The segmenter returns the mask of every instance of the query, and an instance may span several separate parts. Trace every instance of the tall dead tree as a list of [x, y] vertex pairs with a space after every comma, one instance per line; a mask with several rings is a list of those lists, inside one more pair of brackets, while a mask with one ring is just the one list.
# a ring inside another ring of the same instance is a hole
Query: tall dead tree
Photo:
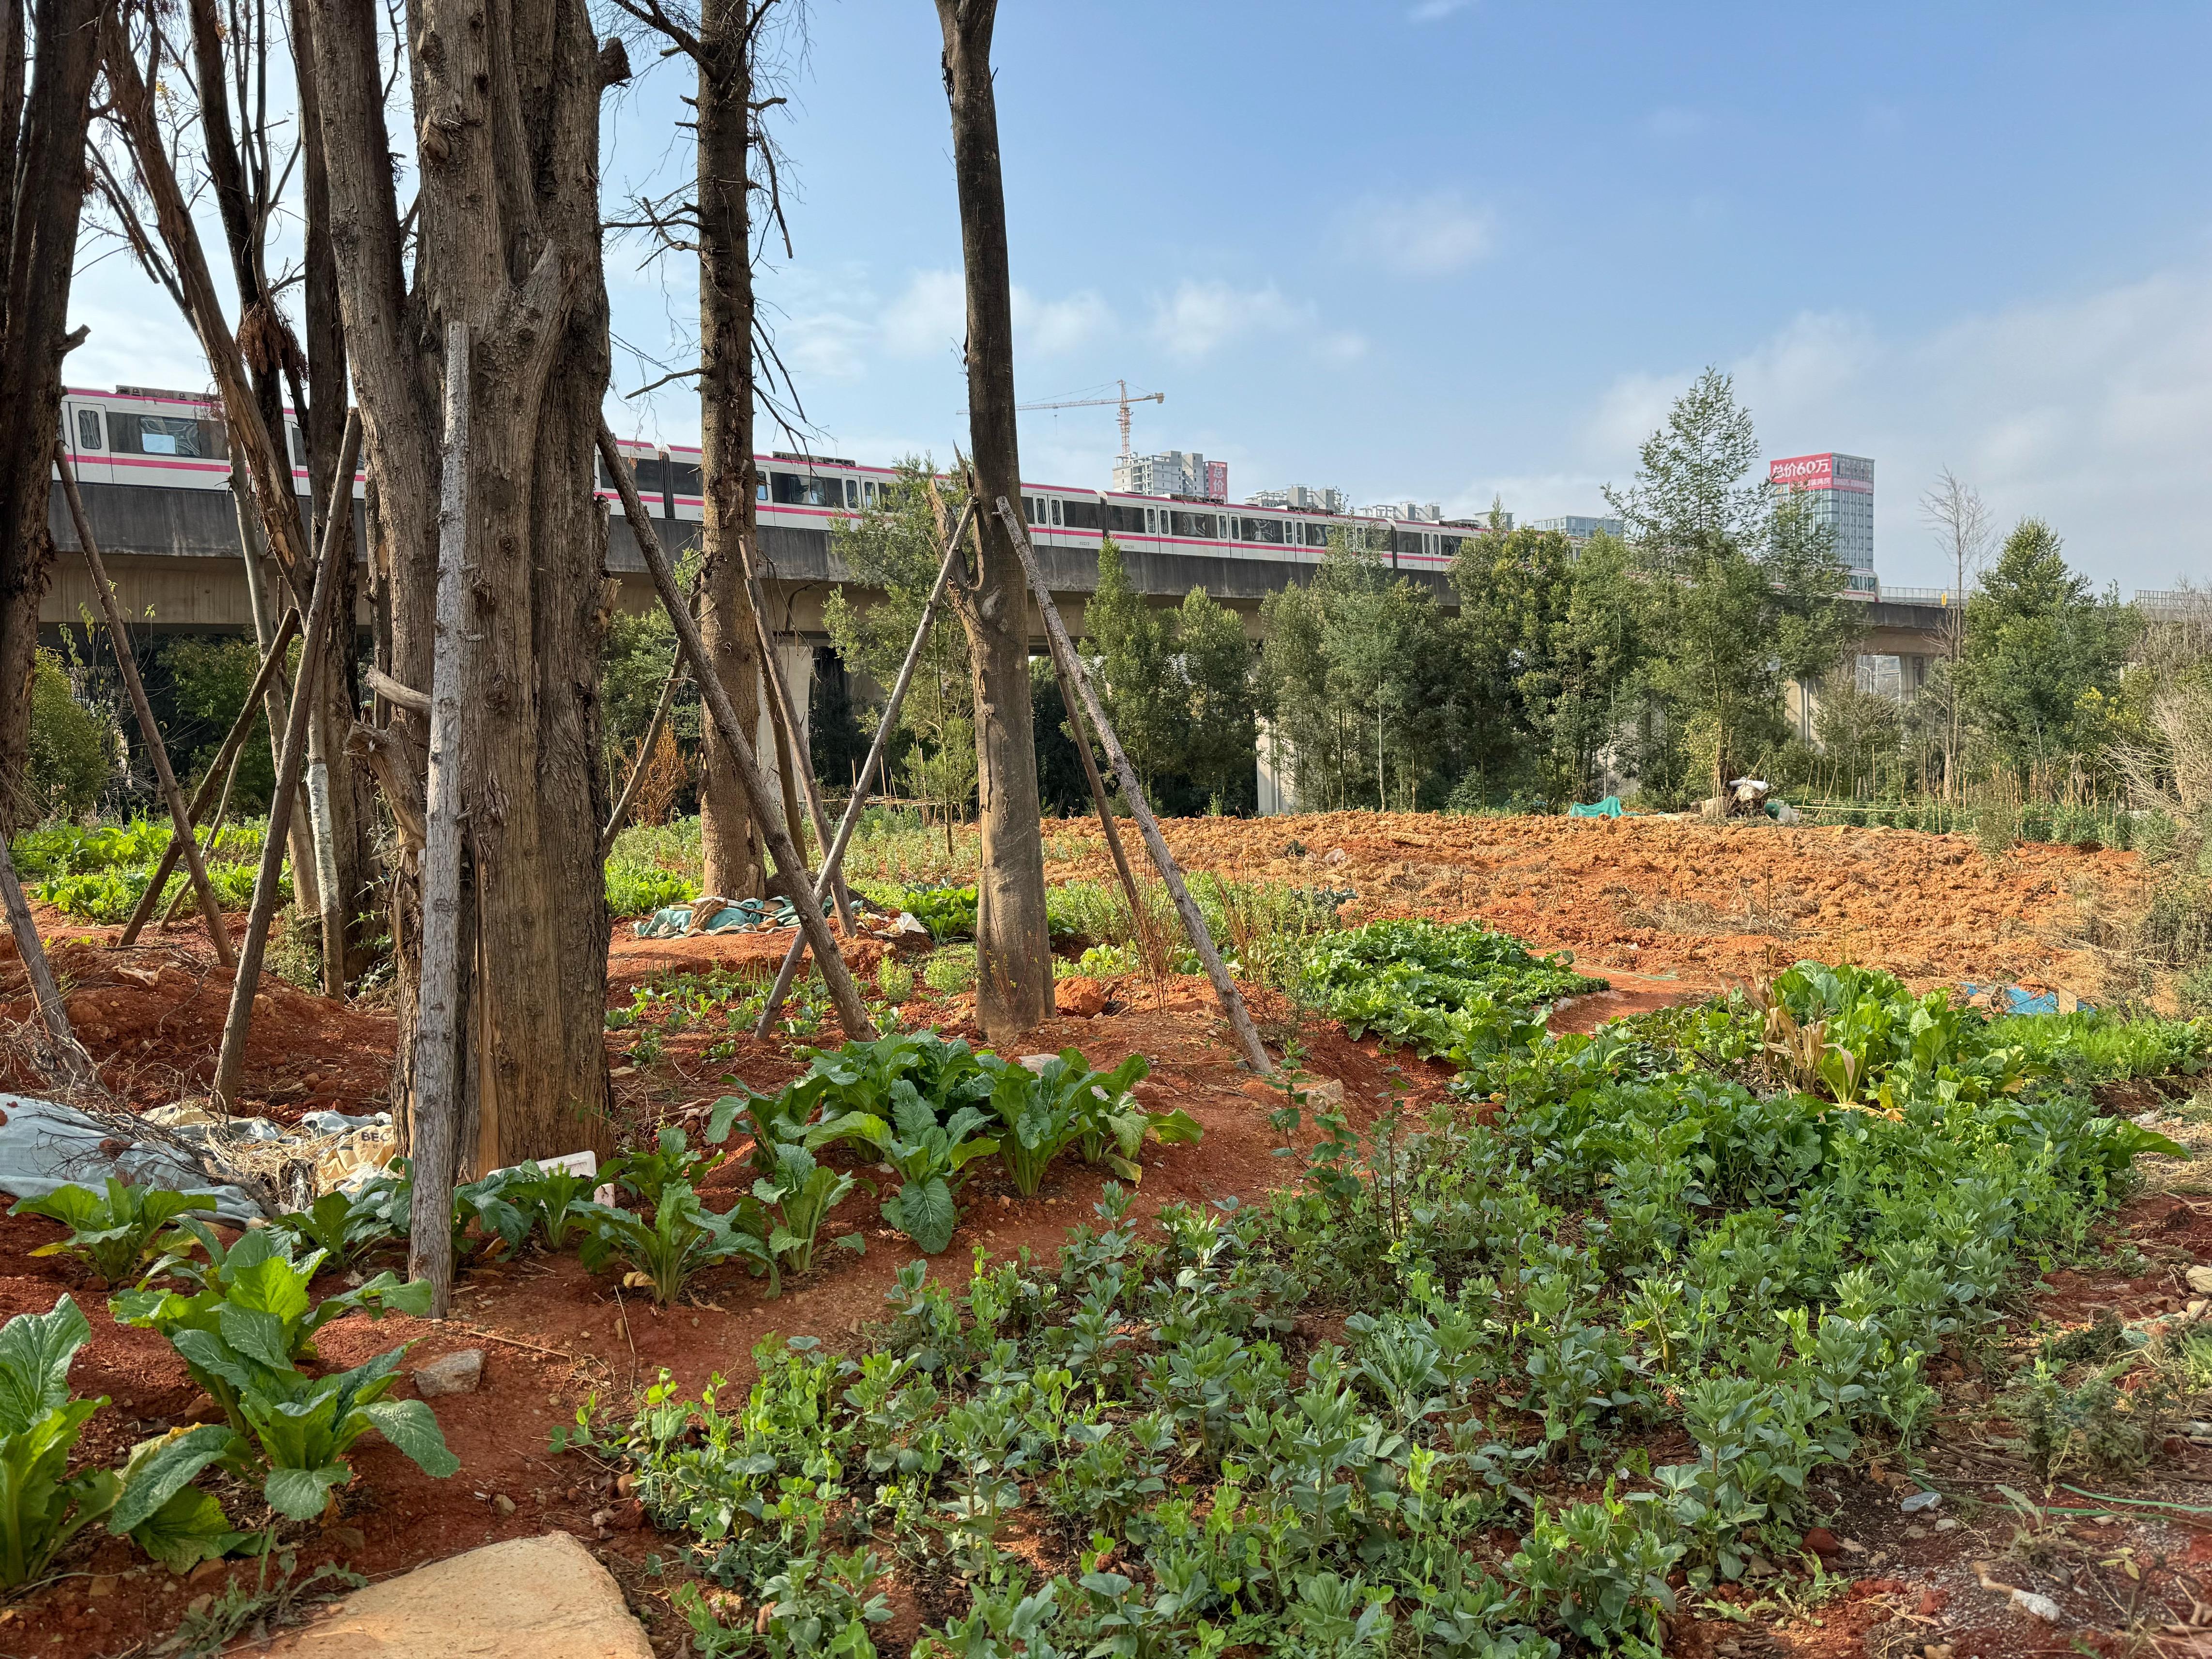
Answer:
[[[975, 569], [954, 582], [953, 599], [969, 640], [973, 666], [982, 850], [977, 924], [977, 1012], [986, 1036], [1005, 1042], [1036, 1025], [1053, 1011], [1053, 988], [1031, 707], [1026, 585], [1018, 551], [995, 514], [978, 512], [981, 551]], [[951, 110], [967, 292], [966, 360], [975, 500], [1020, 499], [1010, 278], [1006, 214], [990, 56], [996, 0], [936, 0], [943, 35], [942, 68]]]
[[[755, 439], [757, 314], [753, 286], [756, 164], [768, 152], [757, 127], [761, 112], [782, 99], [756, 100], [756, 62], [780, 0], [700, 0], [694, 12], [653, 0], [617, 0], [617, 4], [684, 53], [696, 67], [696, 178], [690, 200], [641, 202], [638, 222], [672, 252], [696, 251], [699, 268], [700, 392], [704, 505], [702, 545], [700, 628], [714, 664], [749, 732], [758, 730], [763, 668], [744, 572], [757, 545]], [[730, 896], [757, 896], [764, 891], [763, 845], [754, 813], [777, 810], [775, 802], [750, 803], [728, 744], [712, 720], [702, 722], [704, 759], [700, 794], [704, 891]]]
[[[462, 695], [465, 832], [458, 1164], [468, 1170], [587, 1148], [610, 1151], [603, 1031], [607, 928], [598, 836], [607, 799], [599, 768], [597, 665], [613, 592], [605, 569], [606, 518], [594, 498], [594, 448], [610, 362], [598, 194], [600, 92], [628, 67], [594, 40], [584, 0], [421, 0], [410, 9], [412, 102], [421, 176], [410, 273], [385, 124], [377, 9], [347, 0], [308, 0], [341, 310], [377, 489], [380, 562], [390, 575], [391, 673], [417, 692], [431, 685], [441, 488], [440, 401], [448, 374], [471, 374], [463, 622], [472, 647]], [[419, 872], [406, 868], [393, 883], [403, 1058], [413, 1047], [420, 975]], [[394, 741], [381, 770], [402, 825], [421, 823], [422, 748], [420, 733]], [[446, 327], [467, 322], [476, 340], [471, 364], [445, 362]], [[412, 1068], [403, 1062], [395, 1092], [403, 1116], [413, 1111]]]
[[[273, 33], [264, 0], [245, 0], [219, 15], [216, 0], [188, 0], [192, 77], [199, 99], [201, 149], [223, 227], [240, 305], [238, 335], [264, 425], [283, 446], [287, 392], [307, 447], [312, 507], [309, 545], [318, 545], [346, 405], [343, 337], [337, 310], [319, 131], [312, 129], [313, 85], [302, 90], [301, 122], [293, 157], [273, 155], [269, 77]], [[324, 923], [325, 992], [341, 996], [362, 957], [362, 917], [373, 883], [372, 807], [364, 770], [347, 758], [342, 746], [357, 703], [350, 647], [355, 585], [349, 550], [337, 594], [337, 648], [326, 653], [310, 706], [309, 811], [295, 817], [306, 839], [295, 839], [295, 886]], [[306, 313], [314, 349], [304, 358], [268, 271], [268, 237], [285, 177], [295, 166], [303, 176]], [[305, 52], [297, 4], [289, 15], [295, 69]], [[297, 879], [301, 848], [315, 860], [309, 881]], [[286, 457], [288, 474], [301, 458]]]
[[84, 160], [100, 21], [107, 0], [35, 0], [27, 30], [24, 0], [6, 0], [0, 23], [0, 247], [6, 256], [5, 288], [0, 291], [0, 833], [14, 827], [25, 804], [22, 787], [29, 752], [30, 691], [41, 600], [50, 580], [53, 549], [49, 529], [51, 485], [67, 336], [66, 319], [85, 182]]

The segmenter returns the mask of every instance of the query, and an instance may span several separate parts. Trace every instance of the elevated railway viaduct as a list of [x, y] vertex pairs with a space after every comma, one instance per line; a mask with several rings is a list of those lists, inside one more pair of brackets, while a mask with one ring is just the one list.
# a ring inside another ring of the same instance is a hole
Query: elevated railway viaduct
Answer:
[[[128, 614], [148, 633], [245, 634], [252, 630], [235, 504], [227, 490], [155, 489], [87, 482], [82, 488], [93, 527]], [[1278, 557], [1159, 552], [1125, 542], [1124, 566], [1137, 590], [1161, 602], [1178, 602], [1195, 586], [1253, 619], [1265, 594], [1310, 576], [1319, 555], [1301, 548]], [[826, 592], [852, 580], [825, 531], [768, 525], [761, 532], [766, 582], [778, 632], [811, 643], [826, 643], [821, 613]], [[1909, 659], [1939, 656], [1949, 613], [1936, 597], [1915, 595], [1910, 599], [1883, 599], [1869, 605], [1867, 652]], [[1083, 550], [1040, 545], [1038, 553], [1055, 595], [1074, 625], [1096, 581], [1095, 561]], [[642, 611], [656, 602], [626, 521], [617, 513], [610, 523], [608, 567], [620, 580], [623, 608]], [[50, 627], [75, 623], [96, 607], [88, 577], [78, 560], [62, 557], [42, 607], [41, 622]], [[672, 553], [696, 546], [701, 526], [695, 520], [656, 520], [665, 547]], [[75, 552], [77, 540], [56, 485], [49, 514], [56, 544], [65, 555]], [[1457, 596], [1441, 570], [1407, 568], [1400, 572], [1455, 607]], [[356, 557], [367, 542], [357, 506]]]

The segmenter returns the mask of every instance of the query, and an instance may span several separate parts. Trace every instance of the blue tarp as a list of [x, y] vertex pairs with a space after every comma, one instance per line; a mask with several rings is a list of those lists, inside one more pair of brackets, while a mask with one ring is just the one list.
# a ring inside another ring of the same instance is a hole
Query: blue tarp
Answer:
[[[2062, 1012], [2058, 991], [2034, 993], [2021, 986], [1984, 985], [1966, 983], [1958, 988], [1963, 997], [1970, 999], [1987, 993], [1992, 1012], [2017, 1014], [2053, 1014]], [[2080, 1012], [2092, 1012], [2092, 1004], [2076, 1000], [2075, 1007]]]
[[694, 932], [716, 933], [796, 927], [797, 913], [787, 899], [780, 897], [770, 900], [748, 899], [722, 905], [712, 916], [694, 928], [692, 904], [668, 907], [633, 925], [635, 935], [644, 939], [673, 938]]
[[1618, 795], [1609, 795], [1592, 805], [1571, 804], [1566, 814], [1571, 817], [1620, 817], [1623, 814], [1622, 805]]

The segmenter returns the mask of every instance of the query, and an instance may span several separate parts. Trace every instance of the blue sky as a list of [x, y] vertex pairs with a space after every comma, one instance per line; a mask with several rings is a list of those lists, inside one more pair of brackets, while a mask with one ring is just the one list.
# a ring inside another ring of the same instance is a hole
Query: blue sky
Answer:
[[[1982, 489], [2002, 525], [2031, 512], [2051, 518], [2080, 568], [2130, 589], [2212, 573], [2203, 502], [2212, 416], [2212, 106], [2200, 94], [2212, 9], [2201, 6], [1647, 6], [1409, 0], [1365, 5], [1006, 0], [995, 52], [1018, 315], [1018, 385], [1025, 401], [1090, 393], [1117, 376], [1168, 398], [1137, 411], [1139, 448], [1194, 448], [1229, 463], [1232, 495], [1289, 482], [1342, 485], [1360, 501], [1414, 497], [1471, 513], [1498, 494], [1522, 517], [1595, 511], [1673, 396], [1708, 362], [1735, 371], [1769, 457], [1841, 448], [1877, 459], [1877, 566], [1891, 582], [1933, 581], [1938, 566], [1916, 498], [1947, 464]], [[793, 162], [793, 252], [763, 283], [820, 449], [877, 462], [925, 448], [944, 459], [963, 435], [958, 228], [933, 9], [918, 0], [813, 0], [777, 130]], [[609, 195], [667, 185], [690, 165], [672, 127], [689, 76], [677, 59], [650, 67], [609, 112], [604, 168]], [[686, 362], [695, 274], [618, 246], [607, 257], [619, 338], [668, 363]], [[1111, 409], [1024, 416], [1024, 471], [1032, 481], [1103, 485], [1117, 443]], [[620, 427], [678, 442], [696, 436], [696, 404], [674, 387], [611, 406]], [[78, 377], [143, 379], [146, 331], [115, 326], [79, 357]], [[83, 283], [79, 310], [146, 309], [111, 266]], [[661, 372], [618, 349], [617, 392]]]

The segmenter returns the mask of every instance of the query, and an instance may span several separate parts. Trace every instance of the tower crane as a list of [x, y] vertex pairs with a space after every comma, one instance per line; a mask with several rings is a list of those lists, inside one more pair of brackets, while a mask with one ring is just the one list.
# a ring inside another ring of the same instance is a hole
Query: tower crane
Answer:
[[1164, 392], [1139, 393], [1133, 396], [1127, 392], [1126, 380], [1116, 380], [1119, 396], [1024, 404], [1016, 405], [1019, 411], [1055, 410], [1070, 408], [1117, 405], [1121, 440], [1121, 455], [1124, 459], [1132, 457], [1131, 435], [1131, 406], [1133, 403], [1152, 402], [1164, 404]]

